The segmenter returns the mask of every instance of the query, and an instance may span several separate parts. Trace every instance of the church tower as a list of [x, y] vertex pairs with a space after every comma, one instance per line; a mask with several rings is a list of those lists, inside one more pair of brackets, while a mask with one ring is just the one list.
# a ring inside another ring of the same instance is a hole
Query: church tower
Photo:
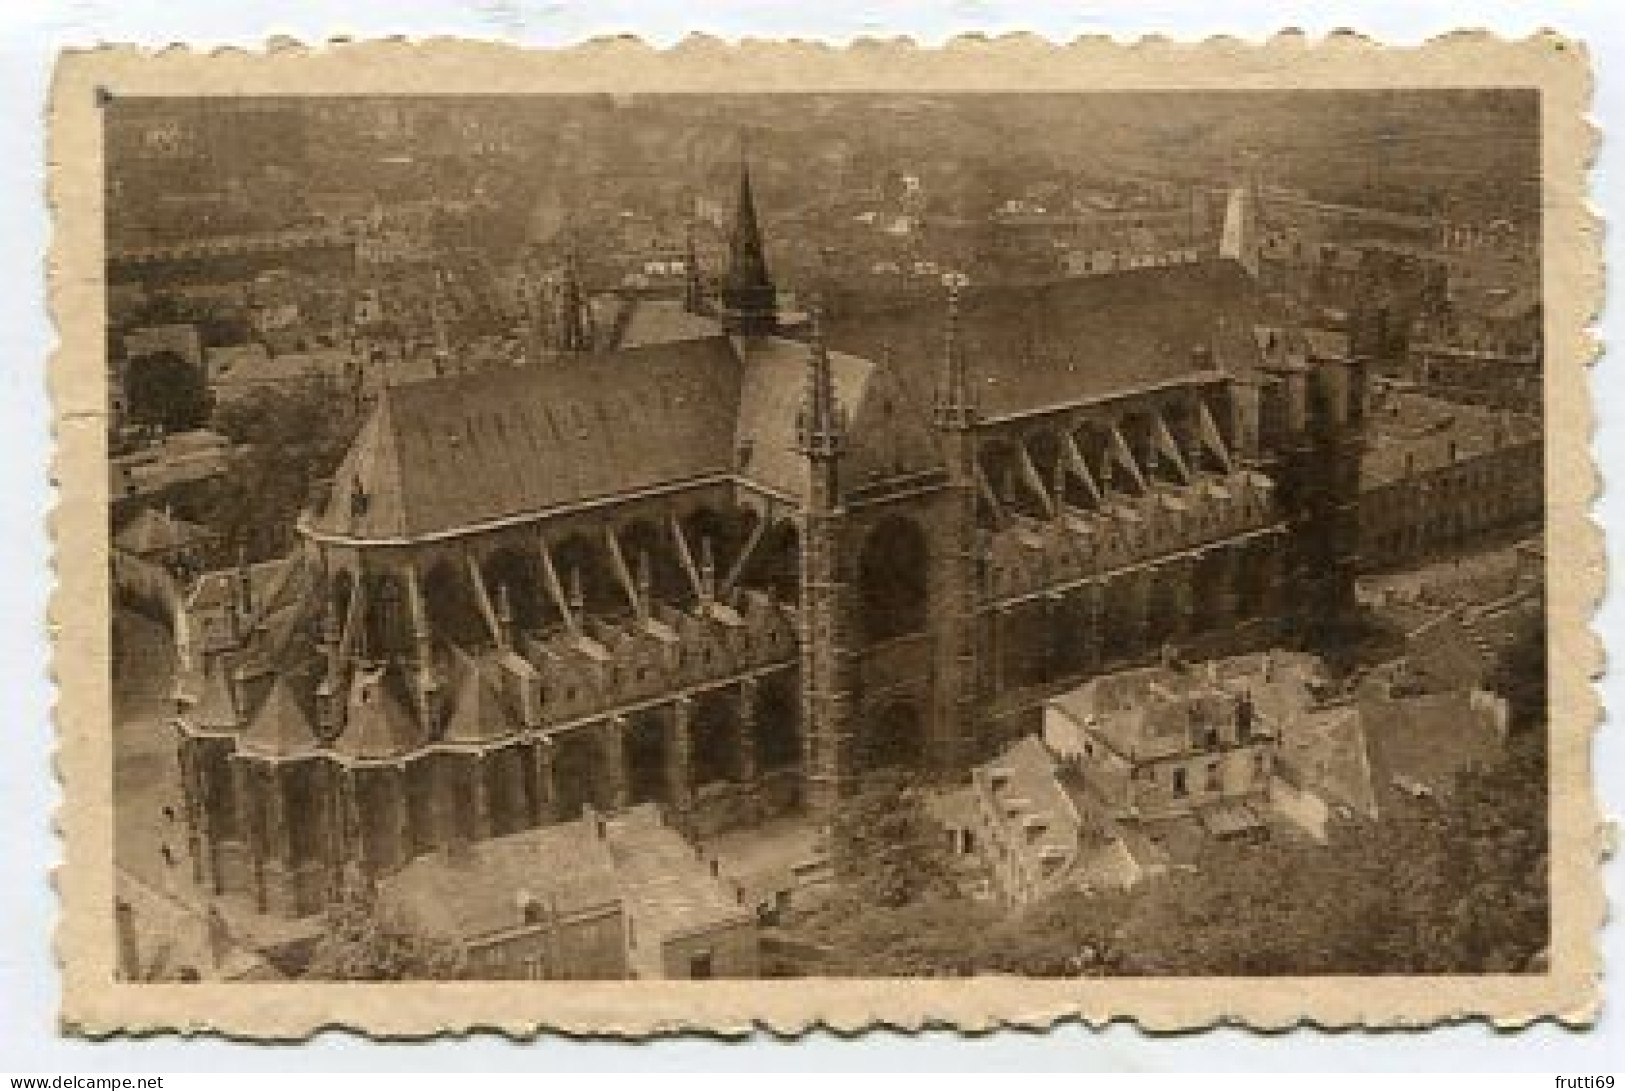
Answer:
[[765, 336], [774, 333], [777, 327], [777, 290], [769, 275], [754, 201], [748, 162], [741, 158], [736, 214], [730, 241], [730, 264], [722, 283], [721, 296], [723, 326], [729, 334], [740, 336]]
[[976, 633], [976, 597], [979, 582], [976, 521], [976, 425], [978, 414], [959, 329], [961, 276], [949, 276], [943, 353], [935, 398], [933, 420], [947, 464], [948, 487], [940, 541], [941, 556], [933, 567], [934, 601], [940, 605], [935, 627], [935, 756], [940, 769], [956, 770], [973, 756], [977, 696]]
[[847, 420], [835, 392], [829, 356], [823, 341], [820, 315], [814, 312], [807, 366], [806, 393], [798, 416], [797, 449], [808, 464], [808, 491], [802, 518], [802, 551], [800, 581], [800, 638], [804, 749], [808, 806], [814, 814], [829, 814], [844, 791], [852, 766], [855, 669], [846, 556], [842, 546], [844, 523], [838, 472], [847, 444]]

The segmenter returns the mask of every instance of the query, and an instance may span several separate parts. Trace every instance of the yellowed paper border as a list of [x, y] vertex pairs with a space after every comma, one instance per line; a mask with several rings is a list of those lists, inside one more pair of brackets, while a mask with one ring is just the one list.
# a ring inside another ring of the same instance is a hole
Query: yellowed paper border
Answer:
[[[1252, 1026], [1420, 1026], [1472, 1016], [1516, 1026], [1544, 1017], [1585, 1024], [1599, 1007], [1599, 931], [1605, 914], [1599, 864], [1603, 841], [1588, 756], [1599, 707], [1589, 681], [1601, 666], [1600, 646], [1588, 625], [1603, 584], [1601, 536], [1587, 516], [1597, 480], [1587, 448], [1592, 422], [1586, 371], [1595, 349], [1586, 329], [1602, 297], [1598, 224], [1585, 206], [1586, 171], [1596, 139], [1585, 119], [1591, 80], [1582, 48], [1550, 34], [1512, 43], [1484, 34], [1460, 34], [1413, 48], [1385, 47], [1346, 35], [1318, 42], [1287, 35], [1259, 47], [1225, 39], [1196, 44], [1086, 40], [1062, 47], [1031, 38], [961, 39], [938, 51], [872, 41], [847, 48], [692, 40], [665, 52], [622, 38], [557, 52], [457, 40], [339, 44], [316, 50], [276, 43], [265, 53], [107, 48], [66, 55], [56, 71], [49, 128], [50, 196], [54, 217], [50, 299], [61, 342], [50, 368], [60, 497], [53, 519], [58, 584], [52, 609], [65, 863], [56, 876], [63, 910], [56, 943], [63, 974], [62, 1024], [73, 1033], [102, 1034], [166, 1029], [291, 1038], [336, 1024], [380, 1035], [422, 1035], [479, 1028], [636, 1036], [693, 1030], [737, 1035], [758, 1027], [791, 1034], [810, 1028], [1043, 1026], [1070, 1017], [1097, 1023], [1129, 1017], [1148, 1029], [1193, 1028], [1227, 1021]], [[1537, 87], [1543, 94], [1549, 630], [1553, 735], [1550, 757], [1553, 939], [1549, 972], [1538, 975], [1420, 978], [822, 980], [646, 983], [136, 984], [114, 982], [112, 852], [101, 145], [97, 89], [127, 95], [404, 93], [1060, 90]]]

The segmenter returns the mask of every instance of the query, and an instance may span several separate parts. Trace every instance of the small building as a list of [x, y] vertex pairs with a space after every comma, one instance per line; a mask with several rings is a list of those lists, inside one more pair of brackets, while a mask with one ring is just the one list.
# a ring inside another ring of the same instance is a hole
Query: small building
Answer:
[[994, 761], [973, 769], [969, 828], [960, 833], [961, 844], [977, 849], [991, 876], [993, 888], [1002, 900], [1012, 904], [1026, 904], [1065, 890], [1130, 886], [1143, 874], [1120, 837], [1098, 809], [1083, 806], [1063, 777], [1061, 762], [1042, 739], [1030, 735], [1014, 743]]
[[355, 379], [359, 365], [353, 354], [343, 349], [330, 348], [307, 351], [271, 353], [262, 343], [256, 343], [212, 348], [207, 351], [207, 379], [211, 392], [217, 401], [224, 404], [240, 400], [261, 389], [293, 389], [315, 382], [346, 384]]
[[109, 459], [110, 497], [115, 501], [151, 494], [179, 485], [220, 476], [227, 471], [231, 454], [231, 443], [227, 438], [211, 431], [199, 429], [167, 435], [160, 441]]
[[1232, 836], [1262, 829], [1271, 771], [1279, 736], [1278, 728], [1261, 715], [1247, 678], [1222, 675], [1216, 663], [1193, 667], [1170, 664], [1120, 672], [1099, 678], [1046, 703], [1043, 729], [1049, 748], [1073, 765], [1092, 796], [1112, 815], [1147, 820], [1194, 815], [1216, 836]]
[[156, 508], [149, 507], [142, 509], [114, 535], [113, 543], [116, 550], [148, 562], [170, 567], [189, 562], [216, 537], [215, 532], [204, 526], [175, 516], [168, 507]]
[[645, 804], [600, 820], [628, 921], [627, 956], [632, 976], [648, 979], [748, 978], [758, 976], [759, 960], [756, 914], [746, 904], [742, 890], [725, 877], [717, 860], [703, 858], [677, 830], [665, 824], [657, 807]]
[[1544, 502], [1544, 466], [1540, 420], [1537, 416], [1438, 398], [1396, 382], [1381, 387], [1368, 415], [1368, 443], [1360, 461], [1359, 538], [1361, 556], [1371, 568], [1397, 565], [1474, 541], [1484, 534], [1526, 526], [1540, 519]]
[[607, 843], [595, 828], [598, 818], [583, 819], [449, 848], [442, 853], [421, 857], [380, 883], [380, 903], [427, 933], [459, 947], [467, 976], [489, 979], [623, 979], [629, 976], [626, 917]]
[[462, 950], [468, 976], [493, 979], [689, 979], [756, 976], [759, 964], [756, 919], [715, 864], [703, 859], [678, 831], [664, 824], [658, 809], [648, 804], [609, 816], [590, 811], [576, 820], [471, 843], [466, 841], [417, 859], [380, 883], [381, 900], [431, 935], [447, 939]]

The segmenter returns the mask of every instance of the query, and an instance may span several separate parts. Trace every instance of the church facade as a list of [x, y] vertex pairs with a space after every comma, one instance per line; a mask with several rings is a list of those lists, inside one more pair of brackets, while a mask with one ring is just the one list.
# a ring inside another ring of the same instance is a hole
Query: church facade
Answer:
[[301, 519], [302, 546], [289, 558], [202, 576], [180, 617], [175, 721], [196, 880], [211, 891], [249, 894], [262, 912], [298, 917], [320, 911], [353, 866], [378, 876], [452, 845], [653, 800], [677, 826], [704, 834], [796, 810], [827, 815], [866, 770], [895, 765], [955, 777], [1039, 720], [1044, 699], [1094, 674], [1156, 659], [1172, 646], [1193, 655], [1336, 640], [1352, 590], [1365, 374], [1382, 342], [1356, 326], [1343, 349], [1265, 323], [1249, 263], [1225, 253], [1035, 287], [954, 287], [932, 302], [829, 297], [822, 312], [791, 323], [769, 274], [747, 172], [742, 172], [730, 266], [714, 293], [694, 279], [682, 300], [642, 300], [608, 324], [613, 334], [530, 365], [385, 387], [326, 493]]

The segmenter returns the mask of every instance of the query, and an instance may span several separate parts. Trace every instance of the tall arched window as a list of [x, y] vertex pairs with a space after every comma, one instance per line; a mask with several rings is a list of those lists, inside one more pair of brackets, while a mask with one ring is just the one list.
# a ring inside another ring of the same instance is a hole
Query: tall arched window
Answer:
[[929, 616], [929, 551], [925, 534], [919, 524], [911, 519], [893, 516], [874, 526], [866, 539], [859, 558], [858, 587], [859, 627], [867, 643], [873, 643], [923, 631]]

